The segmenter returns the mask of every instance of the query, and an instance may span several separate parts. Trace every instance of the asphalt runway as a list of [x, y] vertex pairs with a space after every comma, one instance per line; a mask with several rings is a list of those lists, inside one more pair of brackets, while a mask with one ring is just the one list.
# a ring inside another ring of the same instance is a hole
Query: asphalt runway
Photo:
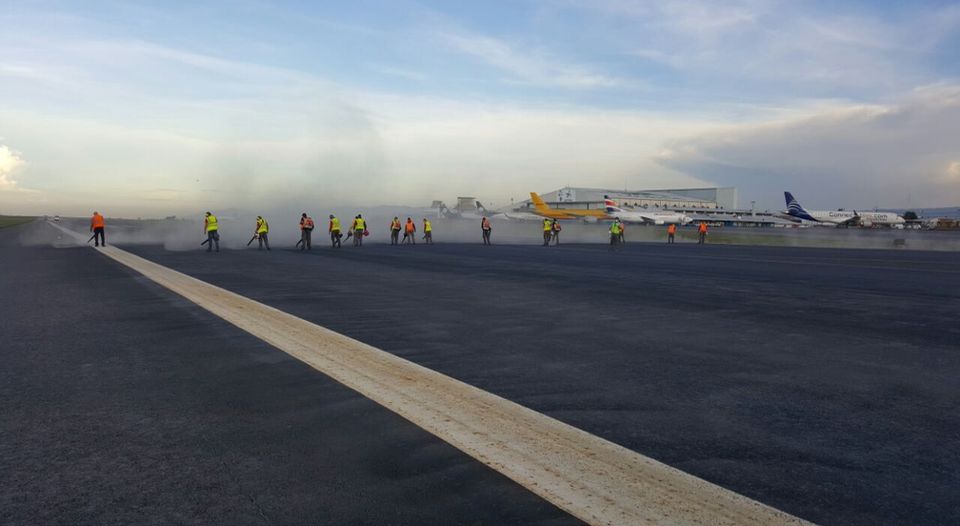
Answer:
[[376, 245], [332, 251], [323, 246], [309, 254], [290, 251], [171, 252], [147, 246], [126, 247], [139, 255], [320, 324], [502, 396], [785, 511], [825, 524], [940, 524], [960, 522], [960, 499], [955, 490], [960, 482], [960, 412], [958, 408], [960, 273], [955, 253], [726, 246], [632, 244], [614, 254], [601, 244], [552, 247], [439, 244], [396, 247]]
[[[144, 245], [123, 246], [131, 252], [320, 324], [539, 411], [775, 507], [822, 524], [951, 524], [960, 522], [960, 407], [958, 403], [960, 275], [956, 253], [634, 243], [613, 254], [600, 244], [553, 247], [448, 244], [408, 247], [376, 245], [332, 251], [324, 247], [305, 254], [288, 250], [263, 251], [175, 252]], [[195, 335], [176, 342], [155, 341], [155, 354], [175, 345], [183, 368], [206, 348], [195, 334], [224, 333], [243, 340], [238, 333], [104, 261], [94, 272], [120, 275], [109, 283], [119, 310], [123, 297], [152, 297], [153, 308], [177, 319], [190, 312], [192, 322], [179, 322]], [[214, 406], [211, 416], [247, 435], [246, 423]], [[218, 355], [223, 382], [234, 382], [233, 357]], [[84, 266], [97, 264], [92, 251], [46, 249], [52, 259], [61, 252], [79, 253]], [[325, 382], [306, 372], [294, 391]], [[66, 262], [57, 283], [76, 283], [68, 273], [79, 264]], [[254, 340], [251, 356], [274, 355]], [[277, 447], [290, 438], [277, 433]], [[155, 357], [157, 368], [170, 358]], [[546, 512], [534, 503], [525, 509]], [[364, 494], [378, 495], [376, 485]]]
[[292, 358], [86, 248], [18, 247], [20, 228], [0, 230], [0, 295], [3, 299], [0, 334], [0, 524], [540, 524], [580, 524], [575, 519], [440, 440]]

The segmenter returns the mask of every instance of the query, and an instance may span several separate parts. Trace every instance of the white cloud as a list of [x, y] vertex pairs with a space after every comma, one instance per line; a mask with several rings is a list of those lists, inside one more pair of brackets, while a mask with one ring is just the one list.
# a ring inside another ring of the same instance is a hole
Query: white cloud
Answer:
[[812, 117], [768, 124], [742, 124], [728, 127], [722, 131], [669, 141], [657, 159], [661, 164], [712, 182], [739, 186], [746, 194], [773, 207], [784, 190], [792, 190], [816, 207], [850, 206], [867, 207], [876, 205], [895, 206], [904, 202], [909, 195], [929, 206], [951, 206], [960, 202], [960, 186], [950, 176], [960, 170], [956, 161], [960, 154], [960, 86], [939, 85], [917, 90], [895, 103], [883, 106], [854, 106], [826, 111]]
[[441, 32], [441, 38], [457, 50], [480, 59], [486, 63], [510, 74], [511, 81], [536, 85], [575, 89], [607, 88], [625, 85], [624, 80], [595, 72], [585, 66], [568, 62], [543, 52], [532, 50], [519, 50], [501, 40], [486, 36], [449, 31]]
[[26, 164], [18, 152], [13, 151], [7, 145], [0, 145], [0, 191], [12, 191], [17, 189], [17, 182], [12, 178], [12, 174]]

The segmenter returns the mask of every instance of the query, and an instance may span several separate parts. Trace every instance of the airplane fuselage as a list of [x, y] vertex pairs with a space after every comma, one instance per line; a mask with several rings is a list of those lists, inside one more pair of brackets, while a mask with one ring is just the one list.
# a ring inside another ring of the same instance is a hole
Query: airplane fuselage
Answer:
[[856, 212], [839, 210], [837, 211], [806, 211], [815, 221], [823, 223], [838, 225], [842, 224], [859, 223], [868, 226], [873, 224], [882, 225], [887, 225], [904, 224], [904, 219], [895, 213], [881, 212]]

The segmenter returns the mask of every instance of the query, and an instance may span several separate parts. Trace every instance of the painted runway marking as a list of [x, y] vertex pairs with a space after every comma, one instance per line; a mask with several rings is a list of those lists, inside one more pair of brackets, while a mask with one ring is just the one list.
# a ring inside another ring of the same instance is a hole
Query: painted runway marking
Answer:
[[[800, 519], [683, 472], [520, 405], [292, 315], [111, 246], [99, 249], [100, 253], [140, 273], [151, 280], [303, 362], [392, 411], [513, 480], [572, 515], [591, 524], [616, 525], [653, 524], [734, 525], [809, 524]], [[56, 225], [52, 225], [75, 237], [82, 244], [86, 238]]]

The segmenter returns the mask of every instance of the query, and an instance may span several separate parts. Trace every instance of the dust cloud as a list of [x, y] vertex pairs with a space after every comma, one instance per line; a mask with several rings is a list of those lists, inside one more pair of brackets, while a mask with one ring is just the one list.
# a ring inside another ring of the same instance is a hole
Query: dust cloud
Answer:
[[[405, 207], [378, 207], [370, 211], [342, 207], [331, 212], [314, 212], [300, 209], [263, 214], [270, 226], [270, 246], [275, 249], [293, 249], [300, 238], [299, 225], [300, 213], [306, 211], [317, 222], [312, 241], [316, 248], [328, 247], [327, 223], [329, 214], [333, 212], [340, 220], [344, 230], [344, 245], [351, 245], [345, 234], [355, 215], [362, 214], [366, 221], [369, 234], [364, 240], [364, 244], [388, 244], [390, 240], [389, 224], [395, 215], [404, 224], [409, 216], [417, 226], [416, 242], [423, 243], [423, 218], [431, 219], [434, 243], [481, 243], [480, 219], [438, 218], [433, 210]], [[960, 232], [842, 228], [759, 228], [713, 227], [707, 237], [710, 244], [870, 249], [894, 249], [960, 251]], [[107, 243], [121, 245], [155, 245], [173, 251], [203, 250], [201, 244], [206, 238], [201, 213], [196, 218], [153, 220], [107, 219]], [[235, 250], [257, 247], [256, 241], [249, 243], [253, 237], [256, 213], [237, 211], [217, 213], [219, 217], [220, 249]], [[494, 244], [539, 245], [543, 242], [541, 221], [514, 221], [495, 217], [492, 221], [492, 240]], [[608, 224], [564, 221], [559, 243], [600, 244], [609, 242]], [[22, 244], [61, 247], [77, 247], [77, 241], [38, 222], [23, 229], [19, 237]], [[626, 229], [626, 242], [666, 242], [666, 226], [630, 225]], [[65, 218], [60, 224], [79, 233], [88, 232], [88, 220], [84, 218]], [[694, 243], [697, 236], [695, 227], [689, 225], [678, 230], [677, 243]]]

